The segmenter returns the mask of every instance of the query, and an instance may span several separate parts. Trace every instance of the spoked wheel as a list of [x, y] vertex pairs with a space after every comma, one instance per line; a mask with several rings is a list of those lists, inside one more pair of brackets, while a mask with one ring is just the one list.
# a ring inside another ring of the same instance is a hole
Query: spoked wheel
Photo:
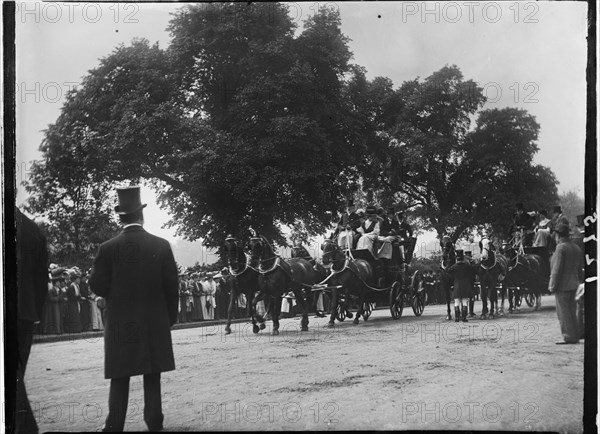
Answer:
[[336, 319], [341, 322], [343, 322], [346, 318], [346, 313], [342, 303], [338, 303], [336, 310]]
[[402, 294], [400, 282], [394, 282], [390, 291], [390, 309], [391, 315], [393, 319], [399, 319], [402, 315], [404, 304], [404, 295]]
[[414, 313], [417, 317], [421, 315], [423, 313], [425, 305], [425, 296], [426, 296], [425, 292], [417, 292], [412, 298], [412, 309]]
[[529, 307], [533, 307], [535, 303], [536, 300], [535, 297], [533, 293], [528, 291], [525, 297], [525, 300], [527, 304]]
[[365, 322], [366, 321], [367, 321], [370, 316], [372, 312], [372, 307], [371, 303], [365, 301], [364, 303], [363, 301], [363, 312], [362, 316]]

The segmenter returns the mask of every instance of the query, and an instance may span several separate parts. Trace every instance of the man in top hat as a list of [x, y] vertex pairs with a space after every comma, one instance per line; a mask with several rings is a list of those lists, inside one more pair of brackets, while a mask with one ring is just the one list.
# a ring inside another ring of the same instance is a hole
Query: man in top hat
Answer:
[[397, 214], [399, 224], [398, 233], [399, 237], [400, 249], [402, 256], [402, 261], [407, 263], [407, 258], [405, 246], [408, 244], [408, 240], [413, 237], [413, 230], [410, 224], [406, 220], [404, 211], [399, 211]]
[[552, 224], [553, 228], [557, 228], [559, 224], [564, 224], [568, 226], [570, 224], [567, 216], [563, 214], [562, 209], [560, 205], [555, 205], [553, 208], [553, 213]]
[[577, 245], [570, 239], [569, 226], [563, 223], [558, 225], [555, 230], [558, 239], [556, 249], [551, 261], [551, 272], [549, 286], [549, 291], [555, 294], [557, 313], [560, 324], [563, 340], [555, 343], [557, 344], [574, 344], [579, 342], [579, 333], [576, 315], [576, 310], [575, 293], [580, 283], [583, 282], [584, 275], [583, 254]]
[[456, 252], [456, 263], [450, 267], [447, 271], [453, 278], [454, 283], [455, 313], [455, 322], [468, 322], [467, 317], [467, 300], [473, 296], [473, 290], [476, 274], [476, 270], [465, 259], [464, 251], [459, 248]]
[[352, 249], [359, 235], [357, 231], [361, 224], [360, 218], [355, 211], [355, 205], [353, 200], [349, 199], [347, 202], [346, 211], [342, 215], [332, 236], [332, 239], [336, 239], [337, 236], [338, 245], [344, 249]]
[[534, 232], [533, 230], [535, 221], [533, 217], [528, 213], [524, 212], [523, 203], [516, 203], [516, 211], [513, 217], [513, 221], [512, 232], [519, 232], [519, 234], [522, 229], [522, 243], [524, 247], [531, 247], [533, 243], [534, 236]]
[[18, 433], [38, 433], [38, 428], [27, 395], [24, 383], [25, 373], [31, 349], [35, 324], [40, 321], [48, 291], [48, 257], [46, 237], [36, 224], [15, 207], [16, 243], [17, 274], [15, 279], [9, 279], [6, 294], [6, 348], [5, 358], [6, 362], [5, 381], [8, 391], [14, 391], [7, 394], [5, 414], [6, 431]]
[[175, 369], [170, 329], [177, 319], [178, 291], [178, 270], [168, 241], [150, 234], [143, 229], [143, 209], [146, 205], [141, 203], [139, 186], [132, 186], [117, 190], [119, 202], [115, 209], [123, 226], [122, 233], [101, 245], [95, 259], [89, 284], [92, 291], [106, 299], [105, 348], [105, 378], [111, 379], [107, 417], [103, 431], [123, 431], [128, 404], [130, 376], [143, 375], [144, 387], [144, 419], [150, 431], [160, 431], [163, 427], [160, 378], [161, 373]]

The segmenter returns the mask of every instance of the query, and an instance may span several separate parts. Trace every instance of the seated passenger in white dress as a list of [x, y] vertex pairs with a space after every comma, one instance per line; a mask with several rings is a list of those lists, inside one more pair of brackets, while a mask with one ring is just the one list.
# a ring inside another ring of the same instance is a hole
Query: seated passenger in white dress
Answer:
[[366, 220], [361, 225], [359, 230], [362, 234], [357, 243], [357, 250], [368, 249], [376, 257], [373, 246], [375, 240], [377, 240], [380, 233], [380, 219], [377, 215], [375, 207], [369, 206], [366, 210]]

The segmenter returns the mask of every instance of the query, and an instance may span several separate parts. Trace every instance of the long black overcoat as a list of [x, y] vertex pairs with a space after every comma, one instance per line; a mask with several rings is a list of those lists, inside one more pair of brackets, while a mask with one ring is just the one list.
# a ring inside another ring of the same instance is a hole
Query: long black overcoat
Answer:
[[120, 378], [175, 370], [170, 327], [176, 322], [178, 301], [178, 272], [171, 248], [168, 241], [150, 234], [140, 226], [134, 225], [126, 228], [117, 236], [101, 245], [95, 259], [89, 283], [92, 291], [106, 299], [106, 317], [104, 338], [105, 346], [105, 378]]
[[460, 261], [448, 268], [448, 272], [453, 278], [454, 291], [453, 298], [471, 298], [474, 294], [474, 286], [476, 274], [476, 268], [467, 263], [462, 261]]

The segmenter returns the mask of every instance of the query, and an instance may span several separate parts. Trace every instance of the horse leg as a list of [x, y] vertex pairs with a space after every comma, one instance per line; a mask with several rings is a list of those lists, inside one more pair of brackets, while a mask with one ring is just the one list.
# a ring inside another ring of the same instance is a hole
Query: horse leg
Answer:
[[230, 297], [227, 312], [227, 322], [225, 327], [225, 331], [226, 335], [231, 333], [231, 328], [230, 328], [232, 316], [234, 305], [234, 301], [236, 297], [235, 291], [232, 288], [230, 292]]
[[450, 293], [450, 283], [446, 280], [443, 284], [447, 307], [447, 313], [446, 320], [452, 320], [451, 310], [450, 306], [451, 302]]
[[481, 290], [482, 308], [481, 319], [486, 319], [487, 317], [488, 309], [487, 305], [488, 291], [487, 284], [488, 286], [487, 280], [483, 279], [480, 281]]
[[335, 323], [335, 318], [338, 305], [339, 301], [338, 300], [338, 288], [333, 288], [331, 291], [331, 297], [330, 306], [331, 310], [330, 315], [330, 319], [328, 323], [328, 327], [334, 327]]
[[[263, 329], [265, 328], [264, 321], [264, 317], [258, 314], [256, 307], [257, 303], [261, 300], [265, 300], [266, 290], [262, 287], [255, 295], [252, 300], [252, 305], [251, 307], [253, 330], [254, 333], [258, 333], [260, 329]], [[260, 323], [260, 328], [257, 324], [257, 322]], [[266, 305], [265, 308], [266, 311]]]
[[501, 304], [499, 312], [500, 314], [504, 315], [504, 310], [506, 294], [506, 287], [503, 281], [501, 284], [500, 295], [501, 293]]
[[302, 309], [303, 315], [302, 313], [301, 327], [301, 331], [308, 331], [308, 323], [309, 325], [307, 302], [304, 298], [302, 288], [296, 286], [293, 290], [296, 300], [300, 305]]
[[281, 311], [281, 305], [282, 299], [281, 295], [279, 296], [273, 296], [271, 301], [272, 303], [272, 316], [273, 328], [272, 335], [279, 335], [279, 330], [280, 324], [279, 319]]
[[[363, 296], [359, 297], [359, 306], [355, 317], [352, 323], [356, 325], [359, 324], [359, 319], [361, 315], [362, 315], [364, 311], [364, 306], [365, 298], [366, 297]], [[346, 296], [348, 301], [350, 299], [350, 295], [348, 290]]]
[[494, 318], [495, 316], [495, 310], [494, 308], [495, 306], [497, 311], [497, 290], [495, 284], [495, 280], [493, 279], [489, 282], [489, 286], [490, 310], [490, 318]]

